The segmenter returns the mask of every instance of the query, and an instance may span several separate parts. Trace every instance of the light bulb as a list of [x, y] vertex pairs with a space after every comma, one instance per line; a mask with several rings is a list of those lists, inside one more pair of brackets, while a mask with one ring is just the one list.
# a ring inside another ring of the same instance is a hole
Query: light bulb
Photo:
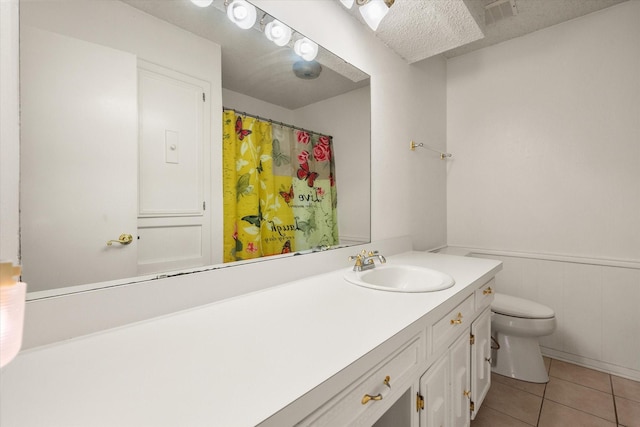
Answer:
[[197, 6], [202, 7], [207, 7], [212, 4], [213, 0], [191, 0], [191, 2]]
[[243, 6], [238, 6], [233, 9], [233, 14], [235, 19], [239, 20], [243, 20], [247, 17], [248, 13], [245, 7]]
[[314, 60], [317, 55], [318, 51], [318, 45], [314, 42], [305, 37], [296, 41], [294, 45], [294, 50], [297, 55], [301, 56], [304, 60], [309, 61]]
[[257, 14], [255, 6], [244, 0], [235, 0], [227, 7], [227, 15], [229, 19], [242, 29], [250, 29], [255, 23]]
[[360, 7], [359, 10], [362, 16], [369, 27], [374, 31], [376, 31], [381, 21], [388, 12], [389, 8], [383, 0], [370, 0], [368, 3]]
[[289, 27], [277, 20], [274, 20], [265, 25], [265, 36], [279, 46], [285, 46], [291, 40], [292, 31]]

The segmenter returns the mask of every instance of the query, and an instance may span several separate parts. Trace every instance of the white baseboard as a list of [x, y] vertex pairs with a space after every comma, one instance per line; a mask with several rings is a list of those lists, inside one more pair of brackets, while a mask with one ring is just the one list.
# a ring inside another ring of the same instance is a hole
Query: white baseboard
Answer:
[[540, 346], [543, 355], [551, 358], [556, 359], [599, 371], [614, 375], [636, 381], [640, 381], [640, 371], [635, 370], [624, 367], [611, 364], [597, 360], [591, 359], [577, 355], [556, 350]]

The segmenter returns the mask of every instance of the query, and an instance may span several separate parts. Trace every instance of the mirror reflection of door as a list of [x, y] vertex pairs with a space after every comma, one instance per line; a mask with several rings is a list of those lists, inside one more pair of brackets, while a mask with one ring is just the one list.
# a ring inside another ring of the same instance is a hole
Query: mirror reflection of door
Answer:
[[[48, 288], [116, 279], [135, 275], [137, 268], [136, 214], [137, 206], [137, 134], [136, 57], [132, 54], [34, 28], [22, 28], [21, 40], [21, 251], [24, 262], [24, 281], [47, 284]], [[115, 244], [108, 246], [106, 241], [117, 239], [123, 233], [134, 235], [134, 241], [127, 245]]]
[[139, 211], [138, 227], [139, 245], [138, 274], [146, 274], [211, 264], [210, 198], [205, 190], [209, 184], [210, 168], [206, 132], [209, 128], [210, 92], [208, 83], [163, 67], [140, 61], [138, 74], [139, 138]]
[[[210, 146], [204, 141], [209, 141], [209, 83], [141, 61], [133, 54], [35, 28], [24, 28], [21, 42], [22, 68], [21, 80], [22, 118], [22, 207], [21, 226], [23, 259], [39, 268], [26, 268], [24, 279], [52, 287], [100, 282], [211, 263], [211, 239], [209, 205]], [[133, 235], [132, 243], [107, 245], [107, 241], [118, 239], [121, 234]]]

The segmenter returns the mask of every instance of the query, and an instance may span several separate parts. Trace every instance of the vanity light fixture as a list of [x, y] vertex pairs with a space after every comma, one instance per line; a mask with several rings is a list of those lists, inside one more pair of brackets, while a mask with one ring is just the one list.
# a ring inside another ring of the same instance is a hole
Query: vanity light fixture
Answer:
[[294, 52], [301, 57], [306, 61], [311, 61], [315, 59], [318, 53], [318, 45], [314, 42], [305, 37], [303, 37], [295, 42], [294, 47]]
[[[381, 21], [385, 17], [395, 0], [355, 0], [355, 3], [359, 6], [359, 12], [369, 27], [374, 31], [376, 31]], [[353, 6], [354, 0], [340, 0], [345, 7], [349, 9]]]
[[213, 1], [214, 0], [191, 0], [192, 3], [199, 7], [207, 7], [211, 5]]
[[274, 20], [266, 24], [264, 31], [265, 36], [270, 40], [274, 42], [277, 46], [284, 46], [288, 44], [291, 39], [292, 34], [292, 30], [286, 25], [277, 20]]
[[227, 15], [229, 19], [242, 29], [249, 29], [255, 24], [257, 16], [256, 7], [244, 0], [234, 0], [229, 4], [227, 4]]

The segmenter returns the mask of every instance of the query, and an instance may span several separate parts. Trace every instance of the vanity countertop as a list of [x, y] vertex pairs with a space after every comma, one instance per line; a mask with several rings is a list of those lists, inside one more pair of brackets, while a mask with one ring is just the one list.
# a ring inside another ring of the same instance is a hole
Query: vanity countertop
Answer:
[[477, 287], [495, 275], [501, 267], [500, 261], [420, 252], [408, 252], [387, 258], [388, 262], [421, 265], [450, 274], [457, 281], [451, 289], [430, 293], [401, 293], [372, 290], [347, 283], [343, 278], [346, 268], [193, 309], [52, 345], [23, 352], [0, 373], [0, 423], [3, 427], [48, 426], [252, 426], [257, 425], [318, 386], [446, 301], [472, 287]]

